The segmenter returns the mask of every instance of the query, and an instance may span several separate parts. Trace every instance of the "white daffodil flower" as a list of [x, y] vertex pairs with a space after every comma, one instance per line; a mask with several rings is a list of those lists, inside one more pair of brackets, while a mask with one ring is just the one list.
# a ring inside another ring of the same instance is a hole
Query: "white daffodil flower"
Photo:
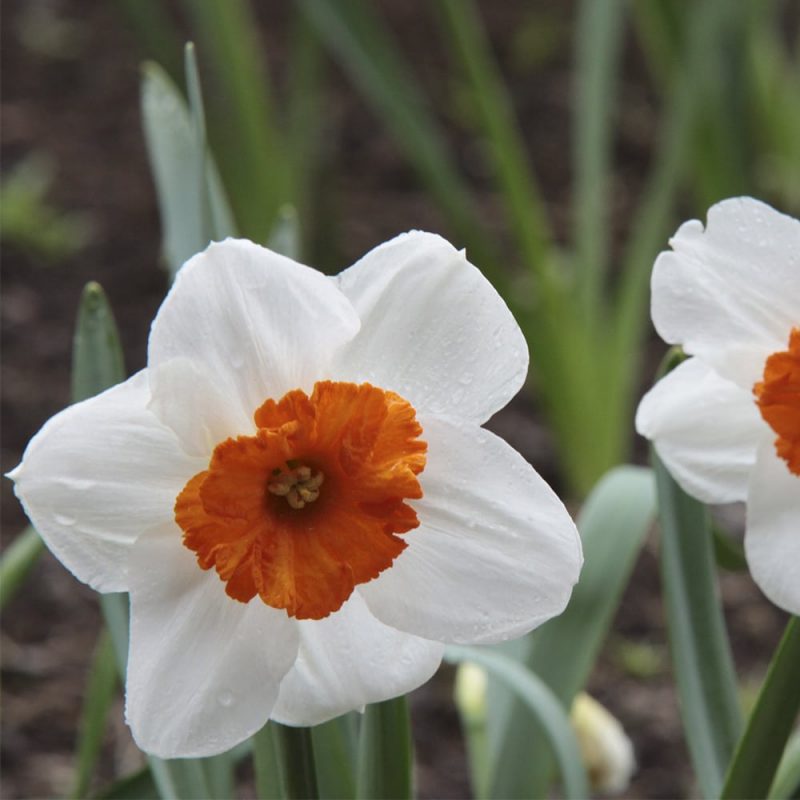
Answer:
[[660, 254], [652, 273], [652, 317], [657, 331], [666, 342], [680, 344], [691, 357], [663, 378], [643, 398], [636, 416], [637, 431], [653, 441], [659, 456], [685, 490], [706, 503], [747, 502], [745, 552], [755, 582], [774, 603], [795, 614], [800, 614], [800, 223], [753, 199], [740, 198], [723, 201], [709, 209], [706, 230], [698, 220], [684, 223], [670, 241], [673, 251]]
[[315, 725], [350, 710], [408, 692], [428, 679], [439, 666], [444, 643], [490, 643], [522, 635], [564, 609], [583, 563], [579, 536], [561, 501], [517, 452], [480, 426], [511, 399], [525, 380], [528, 359], [525, 341], [504, 302], [464, 255], [438, 236], [413, 231], [378, 247], [334, 279], [247, 241], [215, 243], [184, 265], [151, 328], [147, 367], [124, 383], [58, 414], [35, 436], [11, 477], [27, 513], [52, 551], [78, 578], [101, 592], [131, 592], [131, 634], [126, 695], [126, 716], [140, 748], [163, 757], [204, 756], [224, 751], [259, 730], [268, 718], [292, 725]]

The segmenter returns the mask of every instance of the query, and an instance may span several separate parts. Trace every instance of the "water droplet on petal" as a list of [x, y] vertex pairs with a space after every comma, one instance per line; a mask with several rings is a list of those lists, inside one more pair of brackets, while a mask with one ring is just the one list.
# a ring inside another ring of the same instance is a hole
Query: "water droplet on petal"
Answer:
[[61, 525], [69, 527], [75, 525], [76, 521], [74, 517], [58, 513], [53, 515], [55, 520], [59, 525]]
[[229, 707], [233, 705], [235, 699], [234, 695], [231, 691], [227, 690], [222, 690], [219, 695], [217, 699], [220, 705], [224, 707]]

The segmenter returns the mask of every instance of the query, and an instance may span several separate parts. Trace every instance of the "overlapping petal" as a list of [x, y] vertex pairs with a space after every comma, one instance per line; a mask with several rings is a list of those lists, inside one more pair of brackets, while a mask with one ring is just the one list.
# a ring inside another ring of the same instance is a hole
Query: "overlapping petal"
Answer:
[[282, 612], [259, 602], [239, 603], [225, 596], [224, 585], [213, 571], [200, 571], [193, 554], [180, 544], [180, 530], [173, 522], [143, 534], [131, 553], [131, 634], [126, 693], [126, 718], [141, 749], [164, 758], [206, 756], [227, 750], [263, 727], [277, 698], [280, 682], [294, 662], [298, 652], [299, 636], [297, 625]]
[[582, 559], [580, 539], [574, 524], [557, 496], [518, 453], [493, 434], [470, 424], [429, 419], [423, 424], [431, 445], [426, 468], [421, 477], [425, 497], [413, 503], [420, 517], [421, 527], [405, 536], [409, 546], [399, 555], [393, 566], [378, 579], [359, 588], [374, 615], [384, 623], [415, 635], [450, 643], [489, 643], [520, 636], [564, 609], [579, 575]]
[[362, 322], [359, 335], [343, 348], [335, 365], [339, 380], [366, 381], [401, 394], [421, 413], [453, 416], [480, 424], [501, 408], [520, 390], [528, 370], [528, 351], [523, 335], [503, 300], [464, 254], [437, 235], [415, 231], [397, 237], [374, 249], [338, 277], [338, 286], [354, 305]]
[[[335, 354], [358, 331], [360, 324], [356, 311], [334, 283], [320, 273], [252, 243], [241, 240], [226, 240], [193, 257], [179, 272], [173, 286], [154, 320], [149, 341], [148, 366], [152, 374], [155, 408], [168, 423], [197, 388], [189, 382], [182, 390], [163, 375], [162, 366], [175, 359], [187, 360], [214, 382], [220, 395], [227, 398], [231, 420], [248, 420], [247, 430], [228, 430], [228, 435], [252, 432], [252, 414], [268, 397], [276, 398], [297, 387], [309, 392], [317, 378], [327, 377]], [[211, 402], [193, 409], [213, 419], [197, 419], [198, 424], [210, 430], [219, 429], [218, 404]], [[191, 436], [186, 439], [188, 451], [197, 452], [197, 441]], [[171, 403], [160, 402], [162, 391], [171, 394]], [[176, 424], [175, 428], [185, 435], [183, 426]]]
[[405, 694], [428, 680], [440, 664], [443, 651], [443, 644], [407, 634], [379, 622], [370, 612], [357, 591], [338, 612], [323, 620], [299, 623], [300, 645], [296, 662], [281, 684], [279, 697], [271, 716], [276, 720], [291, 725], [315, 725], [354, 709], [362, 709], [366, 704]]
[[800, 223], [751, 198], [736, 198], [719, 203], [709, 210], [706, 228], [697, 220], [684, 223], [670, 242], [674, 251], [662, 253], [655, 264], [652, 277], [652, 316], [656, 329], [665, 341], [683, 346], [687, 353], [701, 357], [709, 365], [747, 390], [760, 378], [766, 356], [777, 350], [785, 349], [788, 332], [797, 323], [800, 306]]
[[731, 381], [721, 377], [698, 358], [690, 358], [660, 380], [643, 398], [636, 414], [636, 427], [638, 432], [654, 442], [660, 458], [686, 491], [705, 502], [720, 503], [746, 500], [750, 472], [755, 461], [756, 447], [765, 434], [765, 428], [751, 394]]
[[777, 605], [796, 615], [800, 615], [800, 478], [787, 470], [785, 462], [776, 456], [772, 441], [765, 441], [759, 449], [755, 465], [752, 471], [748, 496], [745, 547], [747, 561], [754, 579], [767, 596]]
[[99, 591], [126, 591], [128, 586], [127, 565], [130, 546], [143, 531], [172, 518], [172, 507], [177, 491], [203, 463], [183, 452], [174, 434], [146, 409], [150, 397], [147, 371], [141, 371], [127, 381], [95, 397], [71, 406], [49, 420], [29, 443], [20, 465], [11, 475], [15, 482], [15, 490], [32, 522], [56, 557], [77, 577]]

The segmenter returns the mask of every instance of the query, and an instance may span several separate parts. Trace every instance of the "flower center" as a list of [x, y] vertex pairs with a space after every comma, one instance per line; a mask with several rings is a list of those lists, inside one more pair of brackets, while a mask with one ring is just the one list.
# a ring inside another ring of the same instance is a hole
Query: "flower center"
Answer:
[[794, 327], [790, 333], [788, 350], [770, 354], [765, 363], [763, 381], [756, 383], [753, 390], [761, 415], [777, 435], [775, 446], [778, 456], [785, 460], [790, 471], [794, 474], [800, 476], [800, 328]]
[[399, 395], [365, 384], [326, 381], [317, 383], [310, 397], [300, 390], [291, 391], [278, 401], [268, 400], [255, 412], [256, 434], [227, 439], [215, 447], [208, 468], [191, 478], [176, 500], [175, 519], [183, 531], [183, 544], [195, 553], [201, 569], [215, 568], [229, 596], [246, 603], [258, 594], [265, 603], [299, 619], [321, 619], [341, 607], [357, 585], [373, 579], [390, 566], [407, 545], [401, 536], [419, 525], [416, 513], [406, 501], [423, 496], [418, 477], [425, 467], [427, 447], [413, 407]]
[[320, 471], [312, 472], [311, 468], [305, 465], [293, 467], [287, 462], [287, 471], [283, 471], [280, 467], [273, 470], [272, 477], [267, 484], [268, 491], [273, 495], [285, 497], [290, 507], [301, 510], [308, 503], [312, 503], [318, 499], [321, 485], [324, 481], [324, 474]]

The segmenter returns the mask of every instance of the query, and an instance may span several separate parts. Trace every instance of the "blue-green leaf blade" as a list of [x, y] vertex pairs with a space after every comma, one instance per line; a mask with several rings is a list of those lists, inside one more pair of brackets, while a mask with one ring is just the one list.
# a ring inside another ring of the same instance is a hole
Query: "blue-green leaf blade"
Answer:
[[445, 652], [445, 660], [454, 663], [470, 661], [482, 666], [514, 692], [524, 702], [528, 714], [532, 713], [555, 756], [564, 784], [564, 793], [567, 798], [585, 798], [589, 796], [588, 784], [578, 744], [571, 726], [567, 712], [556, 695], [538, 676], [517, 661], [497, 651], [483, 648], [449, 646]]
[[[566, 708], [570, 705], [574, 696], [586, 683], [607, 633], [637, 556], [655, 517], [655, 488], [651, 470], [623, 465], [612, 470], [595, 486], [577, 519], [585, 553], [583, 570], [566, 611], [559, 617], [545, 624], [531, 636], [512, 644], [518, 657], [551, 688]], [[521, 710], [511, 708], [507, 693], [492, 688], [489, 722], [493, 761], [491, 796], [498, 798], [524, 798], [541, 796], [546, 792], [552, 769], [552, 758]]]
[[680, 488], [653, 450], [652, 458], [658, 493], [661, 534], [661, 558], [665, 606], [674, 668], [689, 751], [704, 795], [719, 796], [724, 775], [741, 729], [741, 714], [737, 699], [735, 675], [730, 647], [718, 598], [715, 564], [709, 514], [706, 508]]

